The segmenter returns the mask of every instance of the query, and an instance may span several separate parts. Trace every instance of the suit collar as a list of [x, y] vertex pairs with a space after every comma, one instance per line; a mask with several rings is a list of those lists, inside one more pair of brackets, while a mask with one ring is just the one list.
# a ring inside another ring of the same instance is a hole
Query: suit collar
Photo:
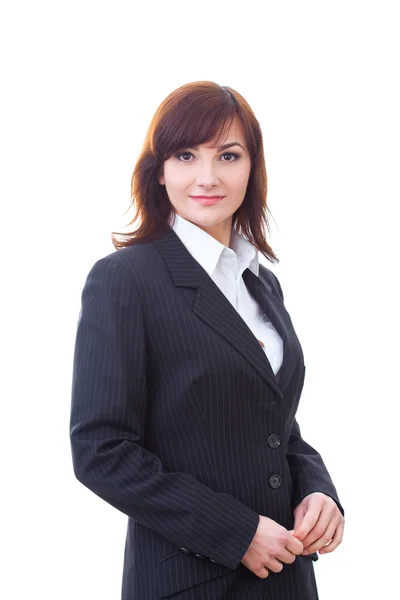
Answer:
[[171, 213], [169, 224], [192, 256], [204, 269], [211, 278], [223, 253], [233, 252], [237, 255], [239, 270], [240, 274], [247, 267], [258, 276], [259, 268], [258, 254], [254, 246], [233, 228], [231, 228], [230, 242], [229, 249], [224, 245], [198, 226], [176, 213]]
[[195, 260], [173, 229], [169, 229], [165, 236], [153, 242], [165, 261], [175, 284], [178, 287], [191, 287], [197, 289], [197, 293], [193, 308], [194, 313], [228, 342], [243, 356], [278, 395], [283, 399], [283, 391], [287, 386], [295, 365], [294, 333], [290, 326], [290, 318], [280, 299], [273, 295], [271, 286], [263, 277], [258, 277], [247, 268], [243, 273], [243, 278], [249, 290], [261, 307], [263, 311], [282, 337], [284, 349], [283, 362], [280, 371], [280, 381], [277, 380], [266, 355], [252, 332], [240, 315], [200, 264]]

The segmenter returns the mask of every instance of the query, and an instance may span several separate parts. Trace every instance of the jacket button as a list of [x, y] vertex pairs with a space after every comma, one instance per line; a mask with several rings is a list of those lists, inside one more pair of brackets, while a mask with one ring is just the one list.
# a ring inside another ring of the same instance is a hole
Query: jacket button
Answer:
[[269, 486], [270, 484], [271, 488], [276, 489], [280, 487], [281, 483], [281, 479], [279, 475], [275, 474], [269, 478]]
[[271, 434], [267, 439], [268, 445], [272, 448], [276, 448], [281, 444], [281, 440], [279, 435], [275, 434]]
[[182, 547], [179, 549], [181, 550], [185, 553], [188, 554], [191, 552], [187, 549]]

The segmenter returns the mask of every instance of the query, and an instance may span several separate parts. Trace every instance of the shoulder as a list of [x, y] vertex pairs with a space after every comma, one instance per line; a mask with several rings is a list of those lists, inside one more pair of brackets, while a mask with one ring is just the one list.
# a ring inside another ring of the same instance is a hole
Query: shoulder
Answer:
[[284, 302], [283, 292], [278, 278], [270, 269], [260, 263], [259, 266], [259, 274], [263, 280], [267, 282], [272, 289], [271, 291]]
[[87, 272], [84, 287], [90, 290], [98, 290], [99, 292], [107, 290], [114, 290], [115, 293], [127, 295], [137, 293], [142, 286], [143, 278], [148, 278], [157, 277], [160, 267], [160, 258], [156, 248], [152, 242], [146, 242], [144, 243], [136, 244], [116, 250], [99, 258], [92, 263]]
[[98, 258], [92, 266], [90, 271], [114, 271], [122, 273], [126, 272], [133, 276], [138, 275], [142, 272], [154, 267], [158, 257], [158, 253], [152, 242], [146, 242], [144, 243], [136, 244], [116, 250], [102, 257]]

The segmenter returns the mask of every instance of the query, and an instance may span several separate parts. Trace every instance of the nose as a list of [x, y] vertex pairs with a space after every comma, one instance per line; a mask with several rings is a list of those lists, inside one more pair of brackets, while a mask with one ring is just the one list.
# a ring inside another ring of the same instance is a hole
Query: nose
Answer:
[[198, 167], [198, 172], [196, 178], [196, 182], [199, 187], [211, 188], [219, 184], [219, 178], [216, 165], [210, 162], [203, 161]]

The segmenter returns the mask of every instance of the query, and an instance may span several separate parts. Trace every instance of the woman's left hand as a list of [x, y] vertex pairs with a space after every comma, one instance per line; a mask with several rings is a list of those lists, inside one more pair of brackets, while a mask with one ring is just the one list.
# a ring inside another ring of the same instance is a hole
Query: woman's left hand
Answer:
[[294, 522], [295, 537], [303, 543], [304, 549], [302, 555], [310, 554], [317, 551], [321, 554], [329, 553], [336, 549], [341, 542], [343, 537], [344, 527], [344, 518], [339, 509], [336, 503], [332, 498], [321, 492], [315, 492], [305, 497], [294, 511], [295, 523]]

